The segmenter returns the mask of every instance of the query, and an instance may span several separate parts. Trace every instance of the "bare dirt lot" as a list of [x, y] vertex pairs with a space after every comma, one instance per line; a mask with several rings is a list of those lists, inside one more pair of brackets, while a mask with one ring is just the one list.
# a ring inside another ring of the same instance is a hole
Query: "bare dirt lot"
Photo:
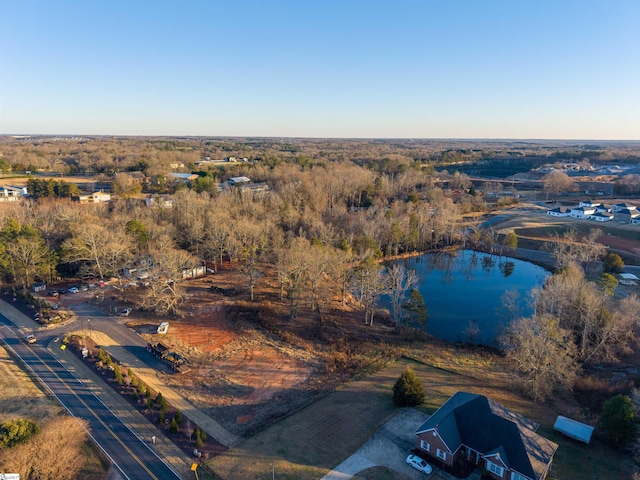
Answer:
[[[190, 368], [188, 372], [164, 377], [164, 381], [198, 406], [210, 414], [232, 432], [242, 435], [285, 413], [284, 409], [291, 408], [290, 401], [271, 401], [275, 397], [286, 393], [307, 391], [303, 384], [311, 379], [316, 361], [307, 351], [286, 344], [262, 329], [230, 312], [232, 300], [229, 295], [235, 295], [236, 289], [230, 285], [241, 280], [234, 271], [222, 273], [188, 281], [189, 306], [185, 306], [185, 318], [168, 319], [170, 324], [167, 335], [156, 334], [157, 321], [137, 319], [137, 311], [131, 314], [132, 320], [127, 324], [138, 331], [151, 343], [160, 342], [168, 346], [187, 358]], [[294, 403], [303, 402], [305, 395], [297, 395]]]

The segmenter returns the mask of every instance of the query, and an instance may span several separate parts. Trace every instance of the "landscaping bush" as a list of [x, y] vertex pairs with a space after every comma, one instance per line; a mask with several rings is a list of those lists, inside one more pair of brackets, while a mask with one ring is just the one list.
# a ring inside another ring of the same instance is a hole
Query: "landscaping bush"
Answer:
[[170, 427], [170, 432], [173, 433], [177, 433], [178, 431], [178, 422], [177, 422], [175, 417], [174, 417], [171, 422]]
[[393, 385], [393, 399], [397, 406], [404, 407], [416, 406], [423, 403], [425, 398], [424, 389], [421, 383], [413, 370], [409, 366]]

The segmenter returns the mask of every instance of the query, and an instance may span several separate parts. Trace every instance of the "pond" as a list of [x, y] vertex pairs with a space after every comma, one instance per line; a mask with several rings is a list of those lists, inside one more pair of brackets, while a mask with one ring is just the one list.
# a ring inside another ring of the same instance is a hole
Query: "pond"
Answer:
[[[545, 269], [531, 263], [503, 256], [491, 255], [470, 250], [460, 250], [453, 253], [437, 253], [427, 254], [417, 257], [389, 262], [388, 266], [398, 262], [415, 271], [418, 279], [417, 288], [424, 298], [428, 313], [427, 332], [446, 341], [458, 341], [477, 344], [493, 345], [502, 329], [512, 317], [504, 303], [513, 305], [510, 312], [515, 312], [520, 316], [531, 315], [530, 296], [531, 289], [542, 286], [549, 273]], [[512, 302], [505, 302], [505, 297], [512, 297]]]

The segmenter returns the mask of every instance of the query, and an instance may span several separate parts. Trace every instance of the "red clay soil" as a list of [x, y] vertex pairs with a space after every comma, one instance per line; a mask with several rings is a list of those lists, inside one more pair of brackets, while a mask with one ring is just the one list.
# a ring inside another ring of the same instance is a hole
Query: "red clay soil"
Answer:
[[201, 303], [193, 308], [193, 313], [189, 318], [170, 322], [170, 334], [178, 339], [185, 344], [195, 348], [202, 352], [213, 352], [218, 350], [235, 339], [237, 335], [231, 324], [225, 317], [223, 303]]

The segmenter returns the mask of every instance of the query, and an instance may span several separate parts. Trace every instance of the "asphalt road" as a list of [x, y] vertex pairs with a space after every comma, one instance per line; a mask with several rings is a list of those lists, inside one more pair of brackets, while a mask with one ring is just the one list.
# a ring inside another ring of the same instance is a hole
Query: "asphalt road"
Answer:
[[90, 330], [104, 332], [120, 346], [139, 359], [146, 365], [161, 372], [173, 373], [169, 366], [146, 351], [147, 344], [146, 340], [125, 325], [127, 318], [108, 314], [87, 302], [71, 303], [67, 308], [71, 309], [79, 319], [72, 324], [51, 328], [46, 333], [41, 331], [40, 336], [46, 335], [46, 338], [51, 339], [73, 330], [85, 329], [88, 335]]
[[135, 480], [158, 479], [181, 479], [178, 475], [171, 469], [148, 447], [146, 443], [134, 435], [84, 384], [80, 382], [57, 361], [46, 349], [39, 345], [27, 345], [20, 341], [20, 331], [16, 328], [4, 317], [0, 315], [0, 329], [5, 342], [43, 382], [73, 416], [85, 419], [89, 422], [92, 437], [112, 461], [125, 479]]

